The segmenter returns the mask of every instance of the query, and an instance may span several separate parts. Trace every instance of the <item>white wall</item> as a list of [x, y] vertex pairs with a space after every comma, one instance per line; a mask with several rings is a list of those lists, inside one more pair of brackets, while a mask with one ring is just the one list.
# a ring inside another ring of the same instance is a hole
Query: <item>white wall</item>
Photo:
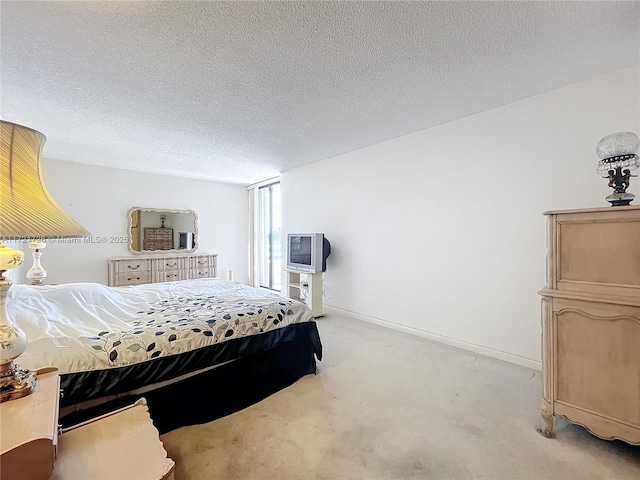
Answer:
[[[325, 304], [353, 312], [375, 322], [393, 322], [414, 333], [438, 336], [445, 341], [536, 367], [540, 357], [540, 301], [537, 292], [545, 283], [545, 218], [541, 212], [552, 209], [609, 206], [603, 198], [612, 191], [596, 173], [595, 145], [604, 135], [626, 129], [640, 134], [640, 69], [636, 66], [562, 88], [456, 121], [282, 173], [283, 232], [323, 232], [333, 245], [324, 280], [327, 288]], [[634, 204], [640, 204], [640, 179], [633, 179], [630, 191], [638, 197]]]
[[[92, 239], [99, 237], [126, 237], [128, 233], [127, 211], [134, 206], [167, 209], [194, 209], [198, 215], [198, 252], [218, 254], [218, 277], [225, 278], [227, 270], [234, 270], [236, 281], [246, 283], [248, 275], [248, 197], [244, 186], [135, 172], [55, 160], [43, 158], [42, 164], [45, 183], [51, 195], [62, 208], [92, 234]], [[49, 241], [43, 253], [42, 262], [48, 273], [46, 284], [88, 281], [107, 283], [107, 257], [130, 255], [126, 243], [58, 243]], [[31, 252], [25, 244], [6, 243], [25, 251], [26, 257], [22, 267], [10, 272], [10, 279], [17, 283], [27, 283], [26, 272], [32, 265]]]

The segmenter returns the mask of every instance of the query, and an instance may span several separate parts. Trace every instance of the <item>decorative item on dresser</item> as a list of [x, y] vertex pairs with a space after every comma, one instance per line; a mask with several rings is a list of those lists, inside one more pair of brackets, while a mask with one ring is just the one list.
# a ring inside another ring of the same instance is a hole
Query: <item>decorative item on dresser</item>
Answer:
[[108, 259], [108, 269], [109, 273], [108, 286], [121, 286], [191, 279], [215, 277], [217, 265], [217, 254], [197, 253], [199, 254], [175, 254], [163, 256], [153, 255], [142, 255], [122, 257], [113, 257]]
[[544, 212], [548, 219], [547, 285], [542, 291], [542, 337], [543, 399], [541, 412], [545, 422], [541, 434], [553, 438], [553, 416], [558, 415], [584, 426], [592, 433], [603, 439], [620, 439], [632, 444], [640, 444], [640, 207], [633, 206], [614, 207]]

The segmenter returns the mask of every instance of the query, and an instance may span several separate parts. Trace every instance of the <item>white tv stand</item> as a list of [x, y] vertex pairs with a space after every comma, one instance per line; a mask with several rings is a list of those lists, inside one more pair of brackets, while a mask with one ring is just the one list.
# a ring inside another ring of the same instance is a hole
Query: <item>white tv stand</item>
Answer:
[[322, 281], [322, 273], [307, 273], [288, 270], [285, 270], [286, 288], [286, 292], [289, 297], [307, 304], [311, 310], [314, 317], [319, 317], [324, 315], [322, 300], [322, 294], [323, 290]]

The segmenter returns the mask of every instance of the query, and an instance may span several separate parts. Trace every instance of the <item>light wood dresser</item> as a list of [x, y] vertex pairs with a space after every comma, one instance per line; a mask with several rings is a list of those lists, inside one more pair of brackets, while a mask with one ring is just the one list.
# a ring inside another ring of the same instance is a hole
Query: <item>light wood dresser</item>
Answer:
[[193, 253], [191, 254], [143, 255], [120, 257], [113, 257], [108, 259], [108, 286], [122, 286], [201, 278], [215, 277], [217, 268], [217, 254]]
[[144, 228], [143, 249], [151, 251], [158, 250], [169, 250], [174, 249], [173, 228]]
[[1, 459], [0, 467], [3, 480], [77, 480], [82, 479], [119, 480], [124, 479], [173, 480], [175, 463], [168, 456], [151, 421], [144, 398], [130, 406], [58, 432], [59, 378], [57, 369], [49, 368], [38, 371], [36, 389], [31, 395], [0, 404], [0, 418], [2, 425], [0, 433]]
[[559, 415], [583, 426], [602, 439], [620, 439], [632, 444], [640, 444], [640, 206], [625, 206], [546, 212], [548, 224], [547, 286], [542, 290], [542, 337], [543, 399], [541, 412], [545, 422], [541, 433], [553, 437], [553, 415]]

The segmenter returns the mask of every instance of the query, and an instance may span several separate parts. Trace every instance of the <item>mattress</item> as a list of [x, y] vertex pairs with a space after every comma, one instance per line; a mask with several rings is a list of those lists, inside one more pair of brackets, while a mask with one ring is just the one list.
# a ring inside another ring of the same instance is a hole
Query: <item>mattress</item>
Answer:
[[321, 359], [322, 351], [319, 336], [310, 310], [303, 304], [267, 291], [216, 278], [208, 278], [124, 287], [109, 287], [95, 283], [78, 283], [49, 286], [14, 285], [10, 290], [7, 305], [8, 314], [26, 333], [29, 341], [28, 348], [18, 361], [21, 367], [33, 370], [52, 365], [59, 369], [65, 394], [63, 402], [67, 404], [98, 396], [127, 391], [241, 357], [268, 350], [283, 342], [308, 338], [313, 345], [316, 356]]

